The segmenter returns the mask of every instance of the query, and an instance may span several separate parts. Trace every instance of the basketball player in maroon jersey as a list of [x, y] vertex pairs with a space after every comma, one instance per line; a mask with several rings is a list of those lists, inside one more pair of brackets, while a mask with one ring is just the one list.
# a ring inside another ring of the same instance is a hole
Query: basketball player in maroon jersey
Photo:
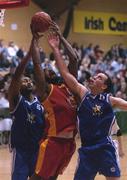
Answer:
[[[40, 59], [39, 55], [38, 38], [36, 33], [34, 37], [34, 42], [32, 52], [32, 56], [34, 65], [36, 84], [38, 88], [38, 93], [41, 101], [44, 106], [46, 113], [46, 131], [45, 138], [43, 138], [40, 144], [40, 149], [34, 175], [29, 180], [56, 180], [59, 174], [63, 174], [62, 173], [68, 164], [75, 150], [75, 136], [77, 131], [76, 124], [76, 104], [73, 96], [65, 85], [66, 84], [56, 85], [50, 84], [46, 81], [50, 80], [51, 83], [51, 76], [45, 78], [45, 74], [41, 67]], [[70, 45], [64, 38], [61, 34], [59, 29], [57, 25], [53, 23], [52, 28], [58, 34], [60, 38], [62, 43], [66, 49], [70, 58], [69, 68], [71, 73], [76, 76], [77, 70], [77, 55], [73, 49]]]

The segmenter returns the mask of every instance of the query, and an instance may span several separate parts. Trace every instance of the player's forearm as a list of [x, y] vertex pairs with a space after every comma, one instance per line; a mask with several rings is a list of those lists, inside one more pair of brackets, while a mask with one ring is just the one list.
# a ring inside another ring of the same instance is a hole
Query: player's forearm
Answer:
[[31, 55], [29, 51], [26, 56], [22, 59], [20, 63], [16, 69], [15, 74], [14, 72], [13, 78], [16, 78], [14, 79], [19, 80], [21, 77], [24, 71], [27, 64], [31, 57]]
[[67, 40], [62, 36], [61, 39], [61, 41], [64, 46], [64, 48], [66, 48], [69, 58], [71, 58], [70, 62], [71, 61], [77, 61], [77, 57], [75, 51], [74, 50]]
[[22, 76], [25, 69], [26, 65], [29, 60], [31, 56], [31, 55], [28, 51], [28, 53], [23, 59], [16, 69], [15, 73], [14, 74], [10, 85], [8, 91], [8, 98], [10, 105], [10, 109], [13, 109], [14, 105], [14, 98], [18, 97], [19, 93], [20, 93], [21, 79]]
[[70, 89], [73, 93], [77, 94], [77, 82], [76, 78], [72, 75], [71, 74], [68, 69], [62, 58], [61, 54], [58, 48], [54, 48], [53, 50], [56, 62], [56, 63], [61, 74], [66, 84]]
[[43, 93], [43, 92], [45, 88], [45, 78], [44, 71], [42, 70], [40, 57], [39, 48], [38, 47], [34, 47], [32, 51], [32, 58], [34, 66], [34, 72], [35, 82], [37, 87], [39, 91]]
[[69, 71], [73, 76], [77, 78], [78, 64], [78, 57], [76, 53], [72, 47], [67, 40], [63, 37], [62, 36], [61, 41], [63, 43], [65, 50], [66, 48], [67, 54], [69, 57], [69, 63], [68, 67]]
[[20, 85], [21, 78], [25, 69], [26, 65], [29, 60], [31, 56], [31, 55], [28, 51], [28, 53], [22, 60], [16, 69], [16, 70], [13, 76], [12, 81], [9, 88], [9, 95], [10, 93], [13, 97], [13, 94], [16, 95], [19, 93]]

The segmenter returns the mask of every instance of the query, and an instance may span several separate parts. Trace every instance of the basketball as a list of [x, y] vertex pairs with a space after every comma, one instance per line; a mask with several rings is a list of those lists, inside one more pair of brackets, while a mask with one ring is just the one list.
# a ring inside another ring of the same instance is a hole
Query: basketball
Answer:
[[31, 24], [35, 32], [42, 32], [42, 33], [46, 31], [47, 31], [50, 26], [52, 21], [50, 15], [44, 12], [37, 12], [32, 18], [31, 20]]

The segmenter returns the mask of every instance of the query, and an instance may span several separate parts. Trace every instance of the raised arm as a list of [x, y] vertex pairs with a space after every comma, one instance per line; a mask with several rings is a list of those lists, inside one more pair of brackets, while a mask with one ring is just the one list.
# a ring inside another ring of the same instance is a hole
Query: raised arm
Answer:
[[69, 71], [73, 76], [77, 78], [78, 66], [78, 56], [76, 50], [74, 50], [67, 40], [62, 36], [61, 38], [61, 42], [62, 42], [66, 50], [69, 57], [69, 63], [68, 67]]
[[87, 90], [84, 86], [79, 83], [78, 82], [75, 77], [71, 74], [70, 73], [63, 60], [59, 49], [59, 37], [53, 34], [50, 34], [48, 38], [49, 45], [50, 45], [53, 51], [57, 65], [59, 69], [61, 74], [70, 90], [76, 95], [78, 95], [82, 100], [83, 95], [84, 96], [87, 91]]
[[20, 90], [21, 82], [21, 78], [25, 69], [26, 66], [31, 57], [31, 46], [26, 56], [22, 59], [20, 63], [16, 69], [16, 70], [12, 78], [12, 80], [8, 90], [8, 98], [10, 106], [10, 110], [12, 111], [16, 106], [19, 99]]
[[66, 51], [69, 58], [69, 63], [68, 67], [69, 71], [73, 76], [77, 78], [78, 64], [79, 58], [76, 50], [73, 49], [71, 45], [63, 36], [58, 25], [54, 22], [53, 22], [51, 27], [53, 28], [53, 29], [59, 37], [60, 39], [60, 41], [64, 47]]
[[32, 58], [34, 66], [34, 73], [36, 86], [38, 95], [42, 98], [40, 99], [43, 100], [47, 89], [48, 88], [50, 87], [48, 85], [45, 78], [45, 74], [42, 68], [41, 67], [41, 63], [39, 49], [38, 43], [39, 39], [39, 36], [35, 36], [37, 37], [33, 37], [32, 48]]
[[113, 107], [118, 108], [122, 110], [126, 110], [127, 112], [127, 101], [126, 101], [123, 99], [116, 97], [112, 97], [111, 95], [110, 100]]

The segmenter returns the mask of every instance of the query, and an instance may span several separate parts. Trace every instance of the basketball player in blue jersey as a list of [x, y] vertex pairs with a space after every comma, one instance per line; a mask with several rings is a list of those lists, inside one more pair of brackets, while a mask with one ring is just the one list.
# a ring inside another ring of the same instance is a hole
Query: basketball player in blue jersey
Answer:
[[44, 110], [37, 98], [33, 93], [34, 86], [32, 80], [28, 77], [22, 76], [26, 66], [27, 62], [30, 60], [31, 56], [31, 48], [26, 56], [21, 62], [17, 68], [11, 82], [8, 92], [10, 107], [10, 111], [13, 119], [13, 123], [11, 131], [11, 144], [13, 155], [12, 175], [11, 179], [14, 180], [26, 180], [33, 174], [36, 160], [39, 146], [39, 140], [42, 138], [44, 125]]
[[77, 169], [75, 173], [74, 180], [93, 180], [98, 172], [106, 177], [106, 180], [120, 180], [120, 171], [116, 156], [116, 152], [114, 144], [110, 136], [111, 130], [113, 125], [115, 121], [115, 116], [112, 107], [116, 107], [127, 111], [127, 103], [124, 99], [114, 97], [109, 94], [112, 84], [111, 80], [106, 73], [100, 73], [95, 76], [90, 78], [87, 88], [78, 82], [74, 76], [70, 74], [61, 56], [59, 48], [59, 37], [51, 33], [48, 38], [49, 45], [50, 45], [54, 53], [58, 68], [67, 85], [72, 92], [79, 97], [80, 103], [77, 111], [78, 117], [78, 121], [79, 129], [81, 140], [81, 147], [79, 150], [79, 161]]

